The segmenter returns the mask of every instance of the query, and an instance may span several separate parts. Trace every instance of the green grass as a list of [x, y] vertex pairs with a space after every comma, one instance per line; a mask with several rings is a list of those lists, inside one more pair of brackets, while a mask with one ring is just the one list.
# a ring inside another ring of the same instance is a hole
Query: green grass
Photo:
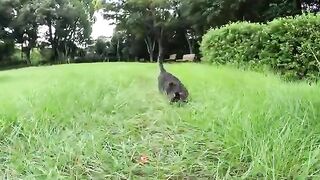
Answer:
[[[263, 178], [267, 179], [296, 178], [320, 178], [320, 86], [310, 86], [305, 83], [284, 83], [276, 76], [232, 69], [198, 64], [182, 64], [166, 65], [167, 69], [177, 75], [187, 85], [192, 98], [190, 103], [181, 107], [169, 105], [164, 97], [157, 92], [157, 80], [158, 70], [156, 64], [116, 63], [96, 64], [66, 65], [27, 68], [0, 72], [0, 176], [12, 179], [20, 178], [27, 179], [86, 179], [90, 178], [99, 179], [180, 179], [185, 178], [220, 179], [243, 178], [252, 179]], [[139, 165], [136, 160], [142, 155], [149, 156], [149, 164]]]

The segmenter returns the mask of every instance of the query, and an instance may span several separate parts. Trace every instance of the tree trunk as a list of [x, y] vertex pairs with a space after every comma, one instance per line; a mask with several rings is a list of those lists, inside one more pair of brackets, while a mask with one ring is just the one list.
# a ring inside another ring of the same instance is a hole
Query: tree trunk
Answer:
[[26, 52], [26, 61], [29, 66], [31, 63], [31, 48], [27, 47], [26, 50], [25, 54]]
[[67, 60], [67, 64], [70, 64], [71, 63], [70, 54], [70, 49], [67, 44], [68, 43], [64, 42], [64, 58], [68, 58], [65, 60]]
[[153, 51], [149, 53], [149, 58], [150, 62], [153, 62]]
[[60, 50], [56, 44], [54, 50], [55, 48], [54, 53], [55, 51], [55, 57], [57, 58], [53, 59], [59, 64], [63, 64], [62, 63], [63, 56], [62, 58], [63, 55], [63, 51]]
[[24, 59], [24, 52], [23, 43], [21, 43], [21, 53], [20, 51], [21, 55], [20, 53], [21, 57], [22, 62]]
[[144, 40], [145, 44], [146, 44], [148, 53], [149, 53], [149, 58], [150, 62], [153, 62], [154, 52], [155, 45], [155, 41], [153, 39], [152, 41], [150, 37], [146, 37]]
[[49, 30], [49, 40], [52, 44], [53, 42], [53, 36], [52, 25], [51, 20], [48, 20], [48, 24], [49, 28], [48, 26]]
[[185, 37], [187, 41], [189, 49], [189, 54], [193, 54], [193, 46], [187, 34], [188, 33], [185, 33]]
[[117, 57], [119, 62], [121, 58], [120, 55], [119, 48], [120, 42], [118, 38], [117, 43]]
[[162, 40], [160, 37], [158, 40], [158, 61], [161, 60], [163, 60], [163, 47]]
[[162, 44], [163, 36], [163, 28], [161, 28], [160, 31], [160, 36], [158, 38], [158, 61], [161, 60], [163, 60], [164, 57], [163, 52], [163, 42]]
[[51, 43], [51, 47], [53, 52], [53, 60], [56, 61], [58, 56], [59, 56], [57, 50], [56, 44], [55, 42], [55, 38], [53, 38], [52, 24], [51, 19], [48, 20], [49, 36], [49, 42]]

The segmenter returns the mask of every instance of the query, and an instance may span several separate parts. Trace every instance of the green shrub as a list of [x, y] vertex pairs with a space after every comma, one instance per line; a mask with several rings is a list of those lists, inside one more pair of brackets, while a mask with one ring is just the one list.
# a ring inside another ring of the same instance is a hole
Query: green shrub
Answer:
[[15, 45], [13, 41], [1, 41], [0, 39], [0, 61], [6, 61], [11, 60], [13, 55], [14, 55], [15, 51], [14, 45]]
[[41, 48], [40, 51], [42, 61], [52, 61], [54, 56], [54, 52], [53, 51], [51, 48]]
[[21, 49], [17, 48], [15, 48], [14, 51], [13, 55], [11, 57], [11, 61], [23, 61], [22, 57], [21, 56]]
[[242, 22], [237, 22], [224, 26], [220, 28], [210, 30], [204, 37], [200, 49], [203, 55], [204, 60], [207, 61], [220, 64], [230, 63], [234, 63], [247, 62], [252, 61], [259, 60], [259, 53], [263, 47], [263, 31], [263, 25], [258, 24], [254, 23]]
[[31, 51], [31, 64], [34, 65], [38, 65], [42, 62], [40, 61], [43, 61], [42, 56], [39, 49], [37, 48], [33, 48]]
[[285, 77], [289, 79], [319, 79], [319, 67], [320, 63], [318, 59], [320, 56], [320, 15], [309, 14], [294, 17], [280, 18], [266, 24], [260, 24], [244, 22], [232, 23], [217, 29], [210, 30], [203, 38], [200, 48], [203, 56], [203, 60], [208, 62], [220, 64], [234, 63], [239, 64], [244, 64], [248, 67], [255, 66], [258, 64], [264, 64], [269, 66], [274, 70], [281, 73]]
[[266, 31], [268, 34], [268, 40], [265, 44], [263, 50], [260, 54], [261, 59], [265, 60], [277, 71], [289, 78], [304, 79], [304, 78], [311, 79], [319, 77], [319, 63], [316, 57], [320, 57], [320, 15], [303, 15], [292, 18], [280, 18], [268, 23]]

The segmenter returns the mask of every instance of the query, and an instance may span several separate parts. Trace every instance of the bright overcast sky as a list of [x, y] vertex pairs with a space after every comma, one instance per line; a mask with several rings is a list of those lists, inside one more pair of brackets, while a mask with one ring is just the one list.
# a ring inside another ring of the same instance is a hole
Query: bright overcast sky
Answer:
[[110, 25], [110, 21], [105, 20], [102, 15], [101, 12], [97, 12], [95, 13], [96, 21], [92, 27], [92, 35], [91, 35], [94, 40], [100, 36], [102, 36], [111, 37], [113, 33], [114, 27], [114, 25]]
[[[100, 36], [110, 37], [113, 35], [114, 25], [110, 25], [111, 22], [107, 20], [104, 19], [102, 13], [100, 12], [96, 12], [94, 15], [96, 19], [96, 21], [92, 26], [92, 32], [91, 37], [94, 39], [96, 39]], [[40, 26], [39, 31], [39, 40], [41, 41], [45, 41], [45, 35], [48, 30], [47, 26]]]

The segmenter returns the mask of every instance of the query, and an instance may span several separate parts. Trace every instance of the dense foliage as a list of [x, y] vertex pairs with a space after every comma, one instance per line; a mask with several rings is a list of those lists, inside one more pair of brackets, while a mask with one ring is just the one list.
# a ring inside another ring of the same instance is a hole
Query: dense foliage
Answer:
[[[25, 60], [29, 64], [31, 63], [32, 49], [35, 48], [42, 49], [46, 48], [52, 51], [51, 56], [42, 58], [48, 61], [63, 61], [69, 58], [73, 58], [77, 53], [78, 48], [88, 43], [90, 39], [92, 21], [93, 23], [94, 3], [90, 0], [73, 0], [69, 1], [53, 0], [22, 0], [0, 0], [0, 49], [6, 53], [1, 55], [0, 56], [0, 60], [4, 61], [12, 59], [13, 53], [16, 51], [15, 48], [19, 48], [21, 52], [21, 60]], [[9, 46], [13, 43], [16, 46]], [[44, 33], [41, 35], [40, 30]]]
[[221, 64], [230, 63], [247, 62], [256, 60], [257, 62], [259, 59], [259, 53], [263, 47], [263, 38], [265, 34], [263, 30], [265, 26], [256, 23], [240, 22], [236, 22], [212, 30], [207, 33], [204, 37], [200, 48], [202, 52], [204, 60], [213, 62]]
[[[301, 13], [306, 1], [297, 1], [287, 0], [283, 1], [275, 0], [264, 0], [257, 2], [253, 0], [164, 0], [128, 0], [124, 1], [114, 1], [106, 3], [103, 7], [106, 19], [114, 20], [117, 27], [115, 34], [120, 33], [124, 34], [125, 42], [123, 49], [129, 49], [129, 56], [149, 58], [151, 62], [157, 57], [162, 58], [176, 52], [180, 56], [186, 53], [198, 53], [198, 44], [207, 30], [212, 27], [218, 27], [227, 23], [242, 20], [246, 20], [254, 22], [263, 22], [278, 17], [282, 17]], [[140, 49], [144, 49], [143, 53], [132, 51], [136, 46]]]
[[293, 17], [279, 18], [265, 24], [259, 24], [244, 22], [234, 23], [218, 28], [210, 30], [204, 37], [201, 46], [203, 57], [205, 61], [221, 64], [231, 63], [242, 64], [259, 64], [263, 63], [268, 65], [288, 78], [301, 79], [315, 79], [319, 78], [320, 59], [320, 15], [315, 15], [309, 14]]
[[[233, 22], [245, 20], [258, 23], [265, 22], [277, 17], [299, 14], [305, 11], [318, 12], [320, 3], [316, 0], [261, 0], [257, 2], [253, 0], [135, 0], [108, 1], [98, 0], [72, 0], [68, 1], [54, 0], [0, 0], [0, 56], [0, 64], [5, 61], [12, 61], [19, 60], [29, 64], [35, 62], [34, 58], [51, 63], [58, 63], [75, 62], [86, 62], [91, 60], [98, 61], [115, 61], [148, 59], [152, 61], [158, 58], [164, 58], [176, 53], [180, 59], [183, 54], [192, 53], [199, 54], [199, 43], [208, 29], [218, 27]], [[95, 21], [94, 13], [102, 12], [105, 18], [113, 22], [116, 28], [112, 37], [103, 37], [97, 40], [91, 38], [92, 25]], [[33, 55], [32, 52], [40, 52], [40, 56]], [[35, 47], [39, 51], [32, 51]]]

